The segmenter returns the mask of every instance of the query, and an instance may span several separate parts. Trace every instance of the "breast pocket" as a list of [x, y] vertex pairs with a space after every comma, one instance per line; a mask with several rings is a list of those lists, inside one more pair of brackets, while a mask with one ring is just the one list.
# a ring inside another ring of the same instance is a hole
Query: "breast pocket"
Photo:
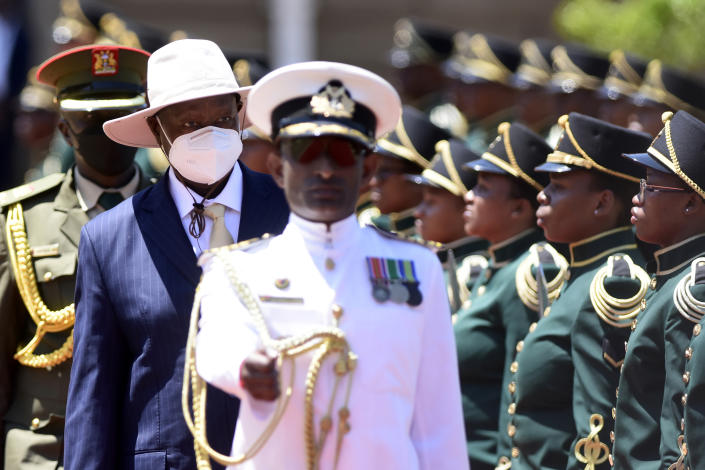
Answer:
[[77, 262], [77, 253], [67, 253], [60, 256], [36, 259], [34, 263], [35, 273], [41, 297], [48, 307], [53, 310], [60, 309], [68, 305], [74, 301], [75, 278]]

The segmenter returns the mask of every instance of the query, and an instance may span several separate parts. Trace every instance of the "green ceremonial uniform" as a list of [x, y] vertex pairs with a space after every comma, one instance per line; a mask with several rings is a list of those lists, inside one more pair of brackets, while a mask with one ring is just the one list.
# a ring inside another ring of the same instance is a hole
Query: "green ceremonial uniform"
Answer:
[[[4, 465], [8, 470], [32, 463], [32, 468], [54, 468], [61, 465], [63, 450], [63, 428], [71, 361], [72, 347], [70, 321], [69, 327], [60, 332], [48, 333], [42, 338], [33, 355], [27, 355], [27, 365], [20, 364], [12, 357], [35, 336], [37, 326], [30, 315], [18, 289], [18, 280], [10, 262], [9, 250], [15, 250], [16, 256], [21, 248], [20, 237], [15, 236], [15, 242], [11, 243], [4, 232], [0, 240], [0, 323], [2, 330], [0, 337], [0, 414], [3, 418], [5, 443]], [[17, 204], [22, 208], [27, 244], [29, 267], [35, 278], [39, 299], [51, 311], [66, 310], [73, 317], [73, 302], [80, 230], [89, 219], [80, 206], [74, 183], [73, 169], [65, 174], [55, 174], [25, 185], [0, 193], [0, 225], [5, 230], [8, 220], [8, 212]], [[149, 185], [150, 181], [142, 177], [138, 188], [142, 189]], [[31, 286], [33, 282], [25, 276], [19, 282]], [[35, 311], [41, 314], [41, 307], [35, 302]]]
[[518, 343], [516, 360], [510, 365], [512, 390], [510, 403], [503, 403], [502, 411], [510, 415], [507, 431], [512, 440], [511, 461], [513, 469], [564, 469], [567, 464], [569, 450], [576, 433], [572, 410], [573, 368], [571, 353], [571, 335], [580, 306], [586, 301], [586, 295], [596, 271], [606, 260], [609, 255], [619, 252], [637, 257], [637, 248], [631, 227], [620, 227], [569, 245], [570, 259], [570, 275], [563, 292], [524, 340]]
[[466, 237], [454, 242], [443, 245], [437, 254], [442, 264], [452, 313], [457, 312], [469, 298], [471, 288], [476, 279], [487, 265], [487, 251], [488, 244], [486, 240], [475, 237]]
[[409, 237], [413, 237], [417, 236], [415, 225], [415, 220], [413, 216], [414, 208], [408, 209], [402, 212], [386, 214], [381, 214], [376, 207], [371, 207], [359, 217], [362, 218], [368, 218], [371, 224], [386, 231], [393, 232]]
[[616, 407], [615, 436], [612, 452], [615, 469], [664, 469], [681, 455], [677, 443], [682, 415], [681, 399], [685, 359], [684, 354], [695, 322], [685, 318], [680, 314], [673, 301], [674, 290], [693, 259], [705, 252], [705, 234], [655, 252], [656, 266], [655, 275], [650, 285], [651, 292], [646, 295], [646, 309], [640, 316], [629, 339], [619, 384]]
[[490, 248], [491, 257], [488, 265], [480, 274], [469, 299], [457, 314], [454, 328], [458, 357], [468, 455], [473, 469], [493, 469], [497, 461], [497, 447], [500, 398], [508, 369], [513, 358], [515, 344], [525, 336], [531, 323], [538, 320], [538, 312], [521, 302], [516, 290], [516, 271], [522, 260], [528, 256], [528, 247], [544, 238], [539, 230], [531, 229]]
[[611, 412], [616, 402], [615, 390], [618, 384], [621, 366], [624, 356], [624, 345], [631, 331], [630, 324], [642, 310], [642, 300], [648, 289], [649, 277], [639, 265], [643, 264], [641, 256], [630, 257], [620, 254], [611, 256], [595, 275], [590, 286], [589, 300], [584, 303], [577, 316], [571, 335], [572, 357], [574, 368], [573, 391], [573, 413], [577, 435], [569, 451], [567, 469], [584, 469], [588, 464], [593, 469], [609, 470], [608, 453], [613, 427]]

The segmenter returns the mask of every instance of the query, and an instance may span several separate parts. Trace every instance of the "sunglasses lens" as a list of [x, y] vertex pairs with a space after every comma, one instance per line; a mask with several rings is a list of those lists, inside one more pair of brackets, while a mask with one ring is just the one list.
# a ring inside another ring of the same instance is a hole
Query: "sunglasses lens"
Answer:
[[353, 147], [352, 143], [348, 141], [339, 139], [332, 139], [328, 145], [328, 152], [338, 166], [344, 167], [353, 165], [355, 162], [357, 153]]
[[322, 138], [303, 138], [291, 139], [287, 141], [288, 148], [285, 151], [289, 156], [300, 163], [305, 164], [311, 163], [324, 153], [330, 156], [337, 165], [341, 167], [354, 165], [357, 157], [364, 154], [364, 149], [345, 139], [337, 138]]

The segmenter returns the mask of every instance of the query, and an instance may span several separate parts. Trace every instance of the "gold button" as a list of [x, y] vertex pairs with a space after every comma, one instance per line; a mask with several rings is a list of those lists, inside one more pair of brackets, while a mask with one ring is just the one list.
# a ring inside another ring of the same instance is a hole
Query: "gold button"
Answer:
[[518, 370], [518, 363], [517, 361], [513, 361], [510, 366], [510, 372], [512, 373], [516, 373]]
[[684, 422], [684, 418], [681, 418], [680, 425], [680, 429], [683, 433], [684, 431], [685, 426]]
[[687, 402], [687, 393], [684, 393], [682, 396], [681, 401], [683, 406], [685, 406]]
[[516, 390], [516, 382], [512, 381], [508, 386], [508, 391], [509, 389], [510, 394], [514, 394]]
[[289, 279], [283, 278], [279, 278], [275, 280], [275, 285], [278, 289], [283, 290], [287, 289], [290, 285], [290, 283]]
[[650, 286], [649, 284], [650, 289], [655, 290], [657, 286], [657, 281], [656, 277], [652, 277], [651, 281], [650, 282]]
[[507, 433], [509, 437], [514, 437], [514, 436], [516, 433], [516, 426], [512, 424], [509, 424], [507, 429]]
[[53, 279], [53, 273], [49, 271], [47, 271], [43, 276], [44, 281], [49, 281]]
[[682, 455], [686, 455], [688, 454], [687, 445], [685, 441], [683, 441], [681, 447], [681, 451]]
[[534, 322], [530, 324], [529, 328], [529, 332], [534, 332], [537, 326], [537, 324], [538, 323]]
[[612, 454], [609, 454], [608, 458], [610, 466], [614, 467], [614, 462]]
[[546, 307], [543, 313], [543, 317], [545, 317], [549, 316], [551, 309], [551, 307], [549, 306], [547, 307]]
[[690, 360], [692, 356], [693, 351], [692, 347], [688, 347], [685, 352], [685, 356], [686, 360]]
[[634, 331], [637, 325], [637, 319], [636, 319], [632, 321], [631, 326], [631, 330]]
[[517, 447], [513, 447], [511, 450], [512, 459], [513, 458], [518, 458], [520, 453], [518, 448]]
[[39, 419], [35, 417], [35, 418], [32, 419], [31, 424], [31, 428], [32, 430], [36, 430], [39, 427], [40, 423]]
[[688, 371], [687, 371], [683, 374], [682, 379], [685, 384], [688, 384], [690, 376], [690, 372]]
[[619, 394], [619, 388], [617, 387], [615, 391], [615, 397], [618, 398]]
[[482, 285], [478, 287], [477, 295], [480, 296], [482, 296], [486, 291], [486, 286], [484, 285]]
[[342, 316], [343, 312], [343, 308], [340, 305], [334, 304], [332, 306], [332, 313], [335, 318], [338, 319]]
[[332, 270], [334, 269], [336, 265], [334, 260], [330, 258], [326, 258], [325, 261], [325, 266], [327, 270]]
[[511, 403], [508, 408], [507, 412], [511, 415], [514, 415], [516, 411], [516, 403]]
[[640, 310], [643, 311], [645, 310], [647, 306], [646, 300], [644, 297], [640, 302]]
[[694, 326], [693, 333], [694, 336], [698, 336], [700, 333], [702, 328], [701, 324], [698, 324]]
[[516, 346], [516, 350], [517, 352], [521, 352], [523, 348], [524, 344], [524, 343], [523, 339], [522, 341], [519, 341]]
[[616, 408], [612, 408], [611, 412], [612, 414], [612, 418], [615, 419], [616, 419]]
[[615, 436], [614, 431], [610, 431], [610, 438], [611, 442], [614, 442], [615, 438]]

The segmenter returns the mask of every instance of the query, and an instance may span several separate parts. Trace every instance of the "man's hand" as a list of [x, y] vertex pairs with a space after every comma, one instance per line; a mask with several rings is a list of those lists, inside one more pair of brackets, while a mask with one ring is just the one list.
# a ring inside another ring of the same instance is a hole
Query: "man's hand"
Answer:
[[279, 372], [276, 367], [276, 357], [269, 354], [264, 350], [258, 350], [248, 356], [243, 363], [240, 372], [240, 378], [242, 387], [249, 392], [252, 397], [259, 400], [269, 401], [273, 401], [280, 395], [278, 376], [279, 378]]

